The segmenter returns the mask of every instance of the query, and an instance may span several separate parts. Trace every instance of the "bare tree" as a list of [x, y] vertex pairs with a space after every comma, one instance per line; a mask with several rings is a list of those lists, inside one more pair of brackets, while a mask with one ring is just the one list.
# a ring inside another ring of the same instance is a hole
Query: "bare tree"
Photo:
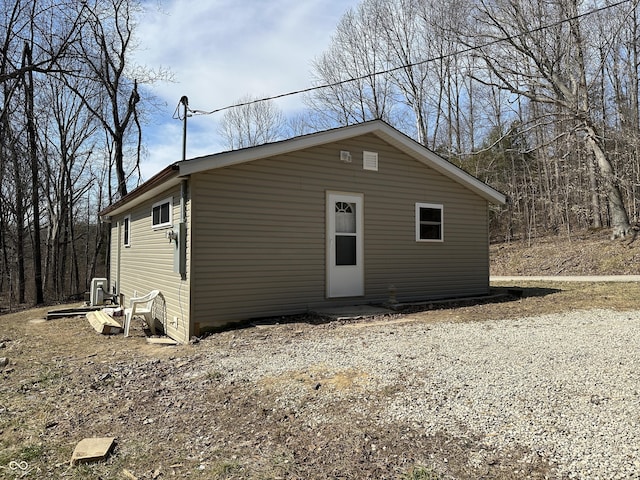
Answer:
[[[0, 84], [8, 81], [17, 80], [21, 81], [27, 73], [49, 74], [55, 72], [61, 73], [58, 61], [66, 56], [70, 47], [76, 40], [82, 20], [80, 12], [84, 9], [83, 5], [74, 15], [68, 8], [67, 0], [5, 0], [0, 5], [0, 55], [2, 66], [0, 70]], [[33, 56], [29, 64], [19, 64], [15, 62], [15, 50], [16, 44], [22, 45], [24, 41], [30, 39], [37, 42], [30, 48], [38, 54]]]
[[[15, 130], [16, 126], [12, 120], [19, 110], [17, 106], [18, 98], [17, 94], [22, 73], [19, 63], [19, 48], [16, 39], [16, 32], [21, 31], [23, 19], [22, 15], [23, 7], [20, 1], [13, 4], [6, 3], [2, 4], [0, 30], [2, 44], [0, 46], [0, 85], [2, 97], [2, 107], [0, 111], [0, 159], [2, 171], [2, 184], [0, 189], [2, 214], [5, 231], [3, 231], [3, 257], [5, 269], [9, 272], [10, 284], [14, 273], [17, 278], [18, 303], [25, 303], [25, 274], [24, 253], [25, 229], [24, 174], [20, 160], [22, 152]], [[13, 296], [12, 290], [9, 296]], [[10, 243], [13, 248], [9, 248]]]
[[286, 128], [286, 120], [281, 110], [271, 101], [258, 101], [250, 96], [245, 96], [236, 102], [239, 106], [226, 111], [218, 127], [218, 131], [224, 140], [226, 147], [230, 149], [239, 149], [262, 144], [282, 139]]
[[[48, 223], [46, 247], [45, 275], [56, 298], [62, 298], [65, 294], [81, 292], [86, 286], [81, 284], [76, 235], [78, 202], [83, 198], [93, 179], [88, 170], [96, 148], [94, 135], [97, 130], [97, 120], [85, 108], [81, 99], [64, 85], [63, 81], [52, 78], [43, 86], [41, 111], [49, 114], [40, 116], [48, 121], [41, 126], [41, 134], [45, 143], [44, 182]], [[84, 86], [78, 85], [78, 89], [85, 91], [93, 87], [92, 83], [78, 78], [77, 82], [84, 82]], [[72, 265], [71, 282], [67, 282], [69, 257]]]
[[[0, 80], [2, 100], [0, 144], [13, 165], [13, 178], [16, 197], [15, 214], [15, 247], [17, 252], [19, 301], [25, 301], [25, 267], [24, 263], [25, 219], [27, 212], [23, 203], [30, 189], [32, 216], [32, 248], [35, 303], [43, 303], [44, 297], [42, 281], [40, 231], [39, 168], [37, 142], [37, 128], [34, 110], [36, 83], [35, 76], [59, 71], [57, 61], [66, 54], [78, 31], [78, 16], [60, 15], [65, 5], [54, 0], [28, 1], [15, 0], [11, 2], [3, 2], [0, 7]], [[26, 184], [21, 162], [29, 167], [30, 177], [29, 188]], [[16, 108], [16, 104], [21, 104], [21, 108]], [[26, 138], [23, 144], [19, 139]]]
[[360, 5], [347, 11], [338, 25], [329, 47], [313, 64], [313, 75], [317, 84], [331, 86], [314, 91], [306, 101], [320, 123], [319, 127], [332, 127], [338, 125], [347, 125], [374, 119], [382, 119], [393, 124], [394, 87], [391, 77], [375, 74], [387, 68], [389, 59], [388, 44], [384, 39], [383, 12], [378, 6], [380, 0], [364, 0]]
[[461, 44], [448, 25], [457, 24], [460, 18], [468, 14], [468, 6], [459, 2], [436, 2], [432, 0], [365, 0], [355, 8], [347, 12], [340, 22], [329, 48], [313, 63], [313, 75], [317, 83], [328, 85], [308, 96], [307, 103], [319, 119], [327, 119], [322, 126], [342, 125], [380, 118], [406, 132], [422, 144], [449, 154], [462, 154], [474, 144], [475, 134], [473, 126], [479, 113], [475, 112], [468, 69], [474, 68], [473, 59], [456, 53]]
[[[99, 90], [92, 89], [89, 93], [79, 90], [72, 81], [67, 86], [83, 99], [85, 105], [101, 123], [112, 141], [113, 163], [116, 172], [117, 192], [119, 197], [125, 196], [128, 190], [127, 183], [128, 176], [125, 165], [125, 147], [128, 134], [132, 127], [140, 128], [137, 118], [140, 98], [137, 79], [128, 76], [134, 71], [129, 58], [134, 47], [133, 36], [135, 25], [135, 14], [141, 10], [136, 0], [93, 0], [82, 3], [81, 11], [83, 18], [81, 41], [76, 44], [77, 59], [84, 69], [78, 75], [88, 77], [100, 86]], [[136, 156], [132, 171], [138, 168], [140, 157]], [[145, 72], [145, 77], [151, 73]]]
[[599, 35], [595, 39], [598, 43], [601, 62], [600, 77], [600, 98], [602, 134], [608, 149], [617, 153], [616, 171], [627, 180], [626, 184], [629, 201], [630, 213], [637, 220], [639, 215], [640, 185], [637, 180], [640, 173], [640, 44], [637, 40], [640, 35], [640, 10], [636, 7], [629, 10], [612, 10], [610, 14], [599, 19], [596, 31]]
[[[26, 299], [25, 243], [26, 238], [26, 198], [28, 189], [26, 183], [27, 173], [25, 168], [26, 162], [21, 161], [24, 151], [19, 139], [22, 137], [23, 131], [15, 132], [15, 127], [10, 121], [11, 110], [5, 106], [0, 117], [0, 136], [3, 140], [0, 144], [0, 153], [3, 167], [2, 202], [3, 216], [8, 219], [8, 223], [11, 227], [12, 234], [7, 230], [4, 234], [4, 258], [9, 270], [13, 273], [12, 277], [17, 280], [17, 297], [18, 303], [25, 303]], [[12, 252], [10, 260], [7, 248], [7, 238], [11, 238]], [[7, 81], [3, 85], [5, 95], [5, 99], [10, 97], [7, 91]]]
[[[429, 145], [429, 120], [431, 109], [428, 103], [430, 94], [433, 90], [430, 86], [428, 79], [433, 72], [433, 65], [421, 61], [432, 55], [432, 49], [435, 43], [433, 33], [428, 27], [428, 22], [431, 16], [426, 2], [421, 2], [417, 0], [392, 0], [381, 2], [370, 2], [371, 7], [376, 8], [384, 43], [388, 45], [386, 58], [390, 67], [394, 68], [390, 75], [394, 85], [401, 94], [396, 97], [410, 108], [414, 115], [415, 120], [416, 140], [425, 145]], [[432, 130], [437, 134], [437, 127]], [[435, 91], [442, 91], [439, 87]]]
[[[139, 85], [169, 76], [164, 72], [156, 73], [131, 65], [130, 55], [135, 45], [133, 39], [136, 19], [142, 11], [137, 0], [10, 0], [0, 3], [0, 235], [2, 245], [0, 259], [0, 291], [9, 282], [20, 304], [32, 293], [36, 303], [41, 303], [50, 295], [60, 298], [69, 293], [78, 293], [82, 288], [82, 271], [94, 273], [100, 265], [98, 251], [104, 244], [103, 231], [91, 218], [106, 199], [101, 197], [108, 191], [111, 202], [112, 169], [116, 178], [117, 197], [127, 194], [127, 181], [138, 172], [141, 147], [141, 106], [143, 102]], [[79, 247], [84, 241], [86, 264], [81, 259]], [[94, 238], [95, 252], [89, 252], [90, 237]], [[98, 191], [88, 191], [100, 181]], [[33, 287], [25, 281], [33, 277]]]
[[468, 45], [474, 46], [486, 67], [499, 80], [493, 85], [534, 102], [556, 106], [565, 119], [571, 119], [570, 131], [575, 131], [583, 141], [598, 166], [608, 201], [613, 237], [625, 236], [631, 228], [618, 181], [595, 122], [593, 103], [589, 93], [592, 85], [587, 62], [588, 46], [585, 39], [577, 0], [494, 0], [490, 2], [479, 2], [477, 6], [478, 16], [474, 21], [478, 28]]
[[[36, 134], [36, 123], [34, 111], [34, 103], [35, 89], [32, 69], [25, 69], [25, 76], [23, 80], [27, 137], [28, 141], [27, 147], [31, 176], [31, 199], [33, 215], [32, 243], [33, 257], [33, 271], [35, 303], [40, 304], [44, 303], [44, 298], [42, 274], [42, 260], [40, 226], [39, 166], [38, 157], [38, 146]], [[25, 41], [23, 55], [23, 65], [32, 65], [32, 54], [33, 36], [30, 43]]]

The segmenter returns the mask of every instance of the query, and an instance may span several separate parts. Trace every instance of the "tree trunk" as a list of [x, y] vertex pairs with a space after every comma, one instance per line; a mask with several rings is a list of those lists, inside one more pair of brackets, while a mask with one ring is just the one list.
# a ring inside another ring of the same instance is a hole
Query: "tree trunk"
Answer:
[[607, 196], [611, 220], [612, 233], [611, 237], [612, 239], [625, 237], [630, 231], [631, 227], [620, 189], [615, 177], [612, 166], [597, 139], [594, 129], [588, 125], [584, 127], [586, 144], [592, 152], [599, 169], [603, 182], [604, 189]]
[[591, 204], [591, 209], [592, 227], [596, 228], [600, 228], [602, 227], [600, 198], [598, 192], [597, 177], [593, 158], [590, 155], [587, 161], [588, 165], [588, 171], [590, 188]]
[[25, 276], [25, 264], [24, 259], [25, 253], [24, 249], [25, 235], [24, 192], [20, 172], [20, 163], [17, 154], [14, 150], [12, 153], [14, 170], [15, 192], [16, 241], [16, 247], [18, 286], [18, 304], [25, 304], [26, 281]]
[[578, 20], [577, 0], [573, 0], [567, 3], [570, 29], [575, 45], [577, 57], [576, 67], [578, 67], [578, 87], [575, 93], [576, 99], [575, 103], [579, 109], [578, 116], [582, 115], [585, 119], [582, 128], [585, 134], [585, 139], [587, 146], [593, 155], [600, 172], [607, 197], [610, 211], [612, 232], [611, 238], [625, 237], [631, 231], [627, 212], [625, 208], [620, 189], [611, 164], [600, 141], [595, 128], [591, 123], [590, 116], [592, 111], [588, 93], [588, 83], [586, 77], [586, 70], [584, 38], [581, 32], [580, 24]]
[[[41, 246], [40, 223], [40, 210], [38, 166], [38, 158], [34, 112], [34, 95], [33, 72], [30, 68], [26, 74], [24, 82], [25, 88], [25, 100], [28, 140], [28, 148], [31, 167], [32, 203], [33, 213], [33, 264], [35, 304], [38, 305], [44, 303], [44, 297], [42, 279], [42, 263]], [[25, 43], [23, 62], [25, 66], [32, 66], [32, 58], [31, 49], [28, 43]]]

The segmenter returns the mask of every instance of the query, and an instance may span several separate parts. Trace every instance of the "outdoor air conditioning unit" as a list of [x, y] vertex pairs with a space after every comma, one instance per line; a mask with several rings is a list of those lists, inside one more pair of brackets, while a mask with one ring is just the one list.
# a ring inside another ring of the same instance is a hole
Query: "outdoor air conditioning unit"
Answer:
[[90, 302], [91, 306], [96, 306], [104, 304], [105, 292], [108, 292], [108, 280], [105, 278], [94, 278], [91, 280], [90, 297]]

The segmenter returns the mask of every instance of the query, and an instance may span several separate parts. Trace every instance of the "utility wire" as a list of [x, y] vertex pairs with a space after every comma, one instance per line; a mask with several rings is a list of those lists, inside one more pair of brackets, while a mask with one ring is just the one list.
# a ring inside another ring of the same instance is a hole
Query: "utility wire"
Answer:
[[[403, 64], [403, 65], [372, 73], [327, 84], [319, 85], [306, 88], [259, 99], [252, 100], [223, 107], [209, 111], [193, 109], [187, 107], [187, 115], [211, 115], [220, 112], [253, 104], [282, 98], [328, 88], [332, 88], [386, 74], [414, 67], [483, 49], [504, 42], [511, 41], [530, 34], [535, 33], [595, 14], [599, 13], [606, 10], [617, 7], [635, 0], [621, 0], [615, 3], [601, 7], [564, 19], [545, 25], [531, 29], [515, 35], [510, 35], [496, 39], [481, 45], [470, 46], [464, 49], [411, 63]], [[183, 120], [179, 112], [182, 103], [179, 103], [174, 113], [173, 118]]]

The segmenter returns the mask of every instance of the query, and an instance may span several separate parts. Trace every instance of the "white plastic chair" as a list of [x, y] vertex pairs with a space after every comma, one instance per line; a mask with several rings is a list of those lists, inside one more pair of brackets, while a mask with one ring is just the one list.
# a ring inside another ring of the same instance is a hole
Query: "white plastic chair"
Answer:
[[146, 323], [149, 327], [152, 335], [155, 335], [155, 320], [153, 317], [152, 310], [153, 304], [156, 298], [161, 292], [158, 290], [152, 290], [151, 292], [141, 297], [130, 298], [130, 308], [125, 309], [125, 314], [124, 335], [125, 337], [129, 336], [129, 331], [132, 317], [139, 316], [144, 317]]

